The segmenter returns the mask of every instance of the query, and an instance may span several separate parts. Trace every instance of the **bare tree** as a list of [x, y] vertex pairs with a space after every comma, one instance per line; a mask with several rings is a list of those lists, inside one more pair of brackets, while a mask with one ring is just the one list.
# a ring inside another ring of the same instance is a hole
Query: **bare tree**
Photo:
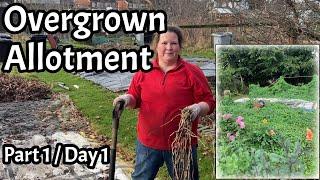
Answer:
[[[236, 39], [242, 39], [237, 43], [258, 44], [289, 44], [308, 43], [316, 41], [320, 41], [320, 0], [214, 0], [177, 0], [173, 1], [165, 0], [148, 0], [153, 4], [155, 9], [161, 9], [165, 10], [168, 16], [168, 20], [169, 24], [186, 25], [218, 24], [218, 20], [230, 25], [240, 27], [236, 30], [241, 32], [234, 33], [237, 34]], [[233, 14], [228, 17], [216, 18], [217, 16], [212, 15], [213, 12], [217, 14], [214, 10], [220, 7], [229, 8]], [[245, 8], [241, 7], [238, 6], [245, 6]]]
[[320, 2], [315, 0], [250, 0], [249, 4], [253, 7], [252, 10], [245, 10], [241, 11], [241, 15], [237, 17], [240, 22], [249, 24], [251, 28], [246, 28], [244, 33], [248, 41], [263, 44], [277, 43], [286, 44], [294, 44], [303, 43], [306, 41], [314, 41], [312, 40], [320, 41]]
[[167, 14], [168, 16], [168, 20], [170, 24], [187, 25], [201, 24], [208, 23], [208, 16], [209, 16], [207, 4], [209, 0], [160, 0], [146, 0], [153, 4], [154, 9], [160, 9], [164, 10]]

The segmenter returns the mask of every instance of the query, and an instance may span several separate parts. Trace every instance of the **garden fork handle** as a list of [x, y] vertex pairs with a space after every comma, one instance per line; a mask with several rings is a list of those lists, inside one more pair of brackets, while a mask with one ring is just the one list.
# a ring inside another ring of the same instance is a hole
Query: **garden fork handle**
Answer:
[[116, 152], [117, 139], [117, 135], [119, 124], [119, 120], [121, 115], [124, 108], [125, 101], [121, 100], [122, 101], [117, 102], [113, 110], [113, 116], [112, 114], [113, 119], [112, 126], [112, 143], [110, 151], [111, 155], [110, 167], [109, 172], [109, 178], [110, 180], [114, 180], [115, 170]]

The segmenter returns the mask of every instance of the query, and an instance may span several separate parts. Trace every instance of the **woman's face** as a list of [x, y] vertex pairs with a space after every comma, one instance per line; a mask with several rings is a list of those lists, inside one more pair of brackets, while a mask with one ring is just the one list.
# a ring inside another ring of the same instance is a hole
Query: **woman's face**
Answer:
[[178, 37], [174, 32], [167, 32], [163, 34], [160, 34], [159, 41], [156, 47], [156, 51], [158, 56], [158, 60], [168, 62], [173, 61], [177, 61], [178, 57], [179, 54], [181, 49], [179, 44]]

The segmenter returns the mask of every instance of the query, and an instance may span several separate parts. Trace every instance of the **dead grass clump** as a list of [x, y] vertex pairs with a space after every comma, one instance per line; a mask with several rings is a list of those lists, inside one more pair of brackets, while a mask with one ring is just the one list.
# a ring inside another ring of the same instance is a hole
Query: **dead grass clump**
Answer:
[[182, 180], [183, 179], [193, 179], [192, 173], [193, 175], [193, 173], [190, 166], [193, 160], [192, 157], [192, 152], [191, 141], [192, 137], [196, 137], [195, 136], [192, 132], [191, 114], [191, 110], [187, 109], [185, 109], [181, 111], [181, 118], [178, 129], [175, 133], [175, 138], [173, 142], [172, 143], [172, 153], [174, 172], [174, 179]]

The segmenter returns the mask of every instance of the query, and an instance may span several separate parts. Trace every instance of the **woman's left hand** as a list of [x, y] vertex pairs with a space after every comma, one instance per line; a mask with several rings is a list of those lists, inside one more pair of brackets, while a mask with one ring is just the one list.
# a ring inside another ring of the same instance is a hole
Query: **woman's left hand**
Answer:
[[200, 114], [201, 110], [201, 106], [198, 104], [194, 104], [189, 106], [188, 106], [184, 109], [189, 109], [191, 112], [191, 122], [195, 120]]
[[207, 115], [207, 114], [209, 111], [209, 105], [205, 102], [199, 102], [201, 103], [196, 103], [186, 107], [185, 109], [187, 109], [191, 110], [192, 114], [191, 115], [191, 121], [193, 121], [199, 116], [203, 116]]

